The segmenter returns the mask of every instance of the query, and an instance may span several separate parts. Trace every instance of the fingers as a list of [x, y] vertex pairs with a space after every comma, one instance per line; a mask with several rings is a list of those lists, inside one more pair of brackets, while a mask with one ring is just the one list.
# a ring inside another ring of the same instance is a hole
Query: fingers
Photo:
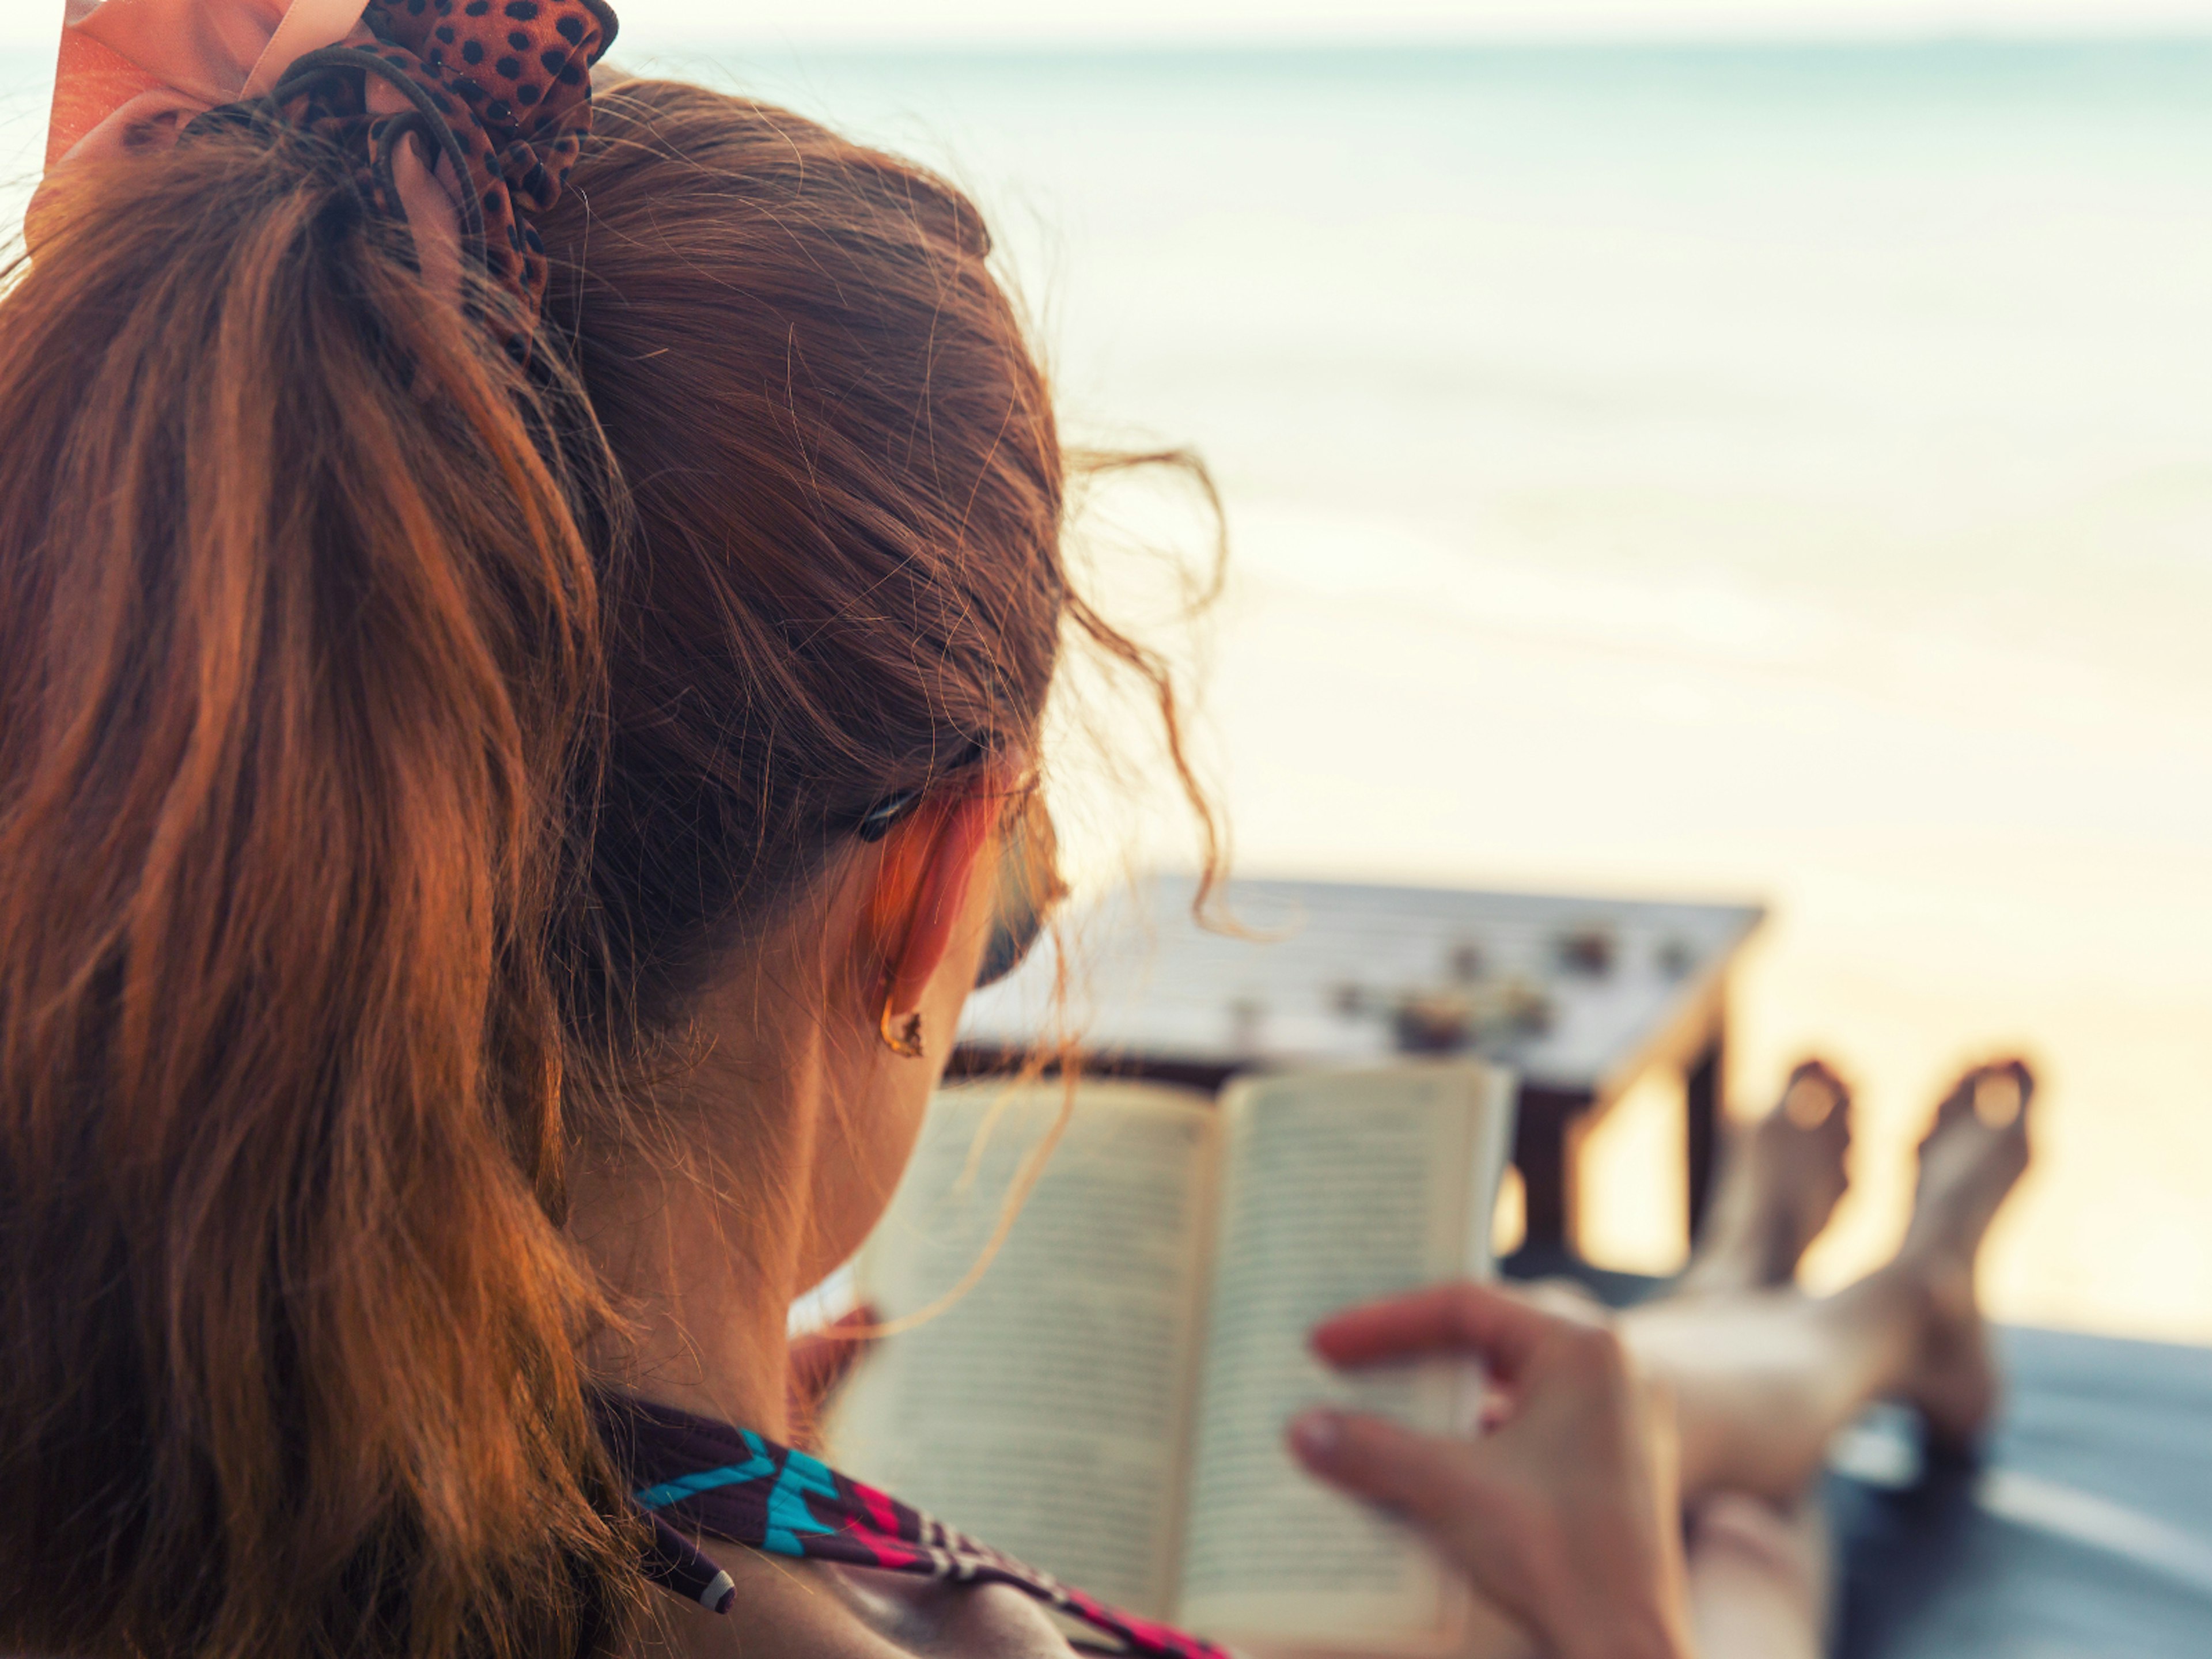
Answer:
[[1293, 1452], [1311, 1473], [1351, 1495], [1434, 1528], [1464, 1519], [1470, 1496], [1465, 1449], [1461, 1443], [1424, 1434], [1381, 1418], [1318, 1407], [1301, 1414], [1291, 1425], [1289, 1437]]
[[1474, 1355], [1485, 1358], [1501, 1376], [1516, 1374], [1539, 1350], [1560, 1322], [1510, 1293], [1473, 1282], [1443, 1285], [1359, 1306], [1334, 1316], [1317, 1328], [1310, 1339], [1316, 1353], [1334, 1366], [1355, 1366], [1438, 1355]]
[[1574, 1326], [1608, 1326], [1612, 1322], [1611, 1311], [1589, 1289], [1571, 1279], [1553, 1279], [1521, 1283], [1513, 1293], [1532, 1307]]
[[1325, 1327], [1326, 1346], [1345, 1352], [1477, 1352], [1525, 1363], [1522, 1398], [1495, 1431], [1475, 1441], [1423, 1432], [1378, 1417], [1322, 1407], [1303, 1413], [1289, 1428], [1291, 1454], [1321, 1481], [1412, 1523], [1487, 1597], [1559, 1653], [1680, 1655], [1679, 1493], [1674, 1483], [1671, 1426], [1662, 1401], [1647, 1402], [1617, 1332], [1585, 1320], [1554, 1317], [1483, 1286], [1455, 1285], [1357, 1310]]

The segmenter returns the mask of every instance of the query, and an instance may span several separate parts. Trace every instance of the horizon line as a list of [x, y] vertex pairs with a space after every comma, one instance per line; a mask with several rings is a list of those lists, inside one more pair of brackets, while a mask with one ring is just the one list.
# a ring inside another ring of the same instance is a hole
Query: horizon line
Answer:
[[[1577, 33], [1439, 32], [1314, 32], [1255, 39], [1250, 34], [957, 33], [882, 35], [857, 33], [798, 36], [741, 33], [649, 38], [617, 46], [612, 62], [735, 52], [782, 57], [1005, 59], [1299, 57], [1330, 52], [1377, 55], [1413, 51], [1525, 55], [1901, 52], [1949, 49], [2045, 50], [2212, 48], [2212, 21], [2202, 25], [2130, 30], [1972, 28], [1849, 32]], [[43, 63], [58, 43], [0, 33], [0, 61], [19, 69], [27, 56]]]
[[830, 33], [805, 35], [744, 33], [677, 36], [617, 44], [614, 58], [632, 45], [642, 51], [771, 47], [802, 51], [858, 49], [891, 52], [1027, 52], [1106, 50], [1153, 52], [1306, 51], [1328, 49], [1459, 48], [1475, 50], [1606, 50], [1838, 48], [1956, 46], [2212, 46], [2212, 21], [2195, 25], [2126, 29], [2039, 29], [1960, 27], [1916, 30], [1629, 33], [1525, 33], [1498, 31], [1310, 31], [1255, 38], [1252, 33], [953, 33], [923, 34]]
[[[1455, 28], [1310, 27], [1261, 36], [1249, 30], [1161, 31], [948, 29], [928, 33], [746, 31], [626, 36], [613, 54], [729, 49], [991, 55], [1106, 51], [1133, 53], [1287, 52], [1407, 48], [1483, 50], [1832, 49], [1956, 46], [2212, 46], [2212, 17], [2200, 22], [2094, 24], [2087, 22], [1923, 25], [1870, 22], [1863, 28], [1838, 27], [1831, 16], [1802, 27], [1692, 27], [1636, 30], [1600, 26], [1565, 29], [1498, 26]], [[58, 27], [19, 32], [0, 27], [0, 52], [12, 53], [57, 46]]]

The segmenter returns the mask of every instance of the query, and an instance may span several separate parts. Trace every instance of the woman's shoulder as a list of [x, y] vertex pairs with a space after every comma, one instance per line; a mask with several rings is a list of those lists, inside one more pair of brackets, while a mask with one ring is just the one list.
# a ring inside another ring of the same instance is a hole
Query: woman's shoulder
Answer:
[[738, 1548], [709, 1547], [709, 1553], [732, 1576], [738, 1594], [728, 1614], [720, 1617], [674, 1606], [666, 1630], [673, 1652], [696, 1659], [720, 1659], [743, 1652], [747, 1659], [1070, 1659], [1073, 1650], [1048, 1613], [1031, 1599], [1010, 1587], [961, 1583], [817, 1562], [795, 1561]]

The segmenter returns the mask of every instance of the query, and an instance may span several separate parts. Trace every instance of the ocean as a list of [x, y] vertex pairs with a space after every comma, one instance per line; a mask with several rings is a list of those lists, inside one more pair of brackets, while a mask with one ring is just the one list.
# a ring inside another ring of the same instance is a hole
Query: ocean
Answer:
[[[1956, 43], [1894, 46], [1019, 53], [634, 52], [630, 66], [737, 85], [939, 166], [981, 200], [1056, 374], [1071, 433], [1099, 445], [1190, 445], [1206, 458], [1227, 502], [1232, 578], [1202, 628], [1171, 630], [1206, 671], [1201, 739], [1250, 872], [1765, 899], [1774, 915], [1738, 983], [1733, 1072], [1740, 1103], [1754, 1107], [1801, 1052], [1826, 1052], [1861, 1085], [1856, 1192], [1809, 1267], [1820, 1285], [1859, 1272], [1893, 1243], [1910, 1192], [1910, 1149], [1945, 1079], [1966, 1060], [2024, 1045], [2045, 1071], [2039, 1164], [1995, 1237], [1984, 1289], [2002, 1316], [2144, 1335], [2212, 1340], [2212, 42]], [[1591, 1146], [1589, 1248], [1618, 1265], [1662, 1268], [1680, 1254], [1679, 1094], [1656, 1085], [1627, 1102]], [[1107, 595], [1167, 624], [1156, 544], [1202, 550], [1204, 525], [1166, 497], [1125, 491], [1106, 500], [1089, 566]], [[0, 65], [0, 161], [35, 155], [44, 65]], [[1147, 799], [1124, 829], [1151, 857], [1188, 857], [1171, 812]]]

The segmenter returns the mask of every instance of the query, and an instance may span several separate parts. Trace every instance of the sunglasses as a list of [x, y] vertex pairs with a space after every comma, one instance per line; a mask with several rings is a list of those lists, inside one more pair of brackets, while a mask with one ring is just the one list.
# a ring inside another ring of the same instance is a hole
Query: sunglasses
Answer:
[[[991, 927], [975, 987], [980, 990], [1010, 977], [1033, 950], [1054, 908], [1067, 895], [1058, 869], [1056, 832], [1041, 795], [1032, 789], [1004, 823]], [[926, 792], [916, 787], [881, 801], [860, 819], [854, 830], [864, 842], [878, 842], [919, 807]]]
[[1008, 978], [1031, 953], [1053, 910], [1068, 893], [1058, 867], [1056, 831], [1041, 795], [1032, 791], [1006, 825], [997, 875], [998, 887], [989, 936], [975, 987], [982, 989]]

